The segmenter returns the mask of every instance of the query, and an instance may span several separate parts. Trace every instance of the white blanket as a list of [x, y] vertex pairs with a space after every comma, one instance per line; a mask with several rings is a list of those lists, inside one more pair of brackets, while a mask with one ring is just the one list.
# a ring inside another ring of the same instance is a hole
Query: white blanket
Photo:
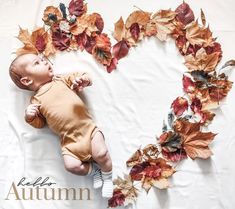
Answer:
[[[59, 139], [48, 128], [34, 129], [24, 122], [24, 111], [29, 102], [30, 93], [16, 88], [8, 76], [8, 67], [14, 57], [12, 53], [21, 45], [15, 37], [18, 33], [19, 26], [33, 30], [35, 26], [42, 26], [42, 15], [45, 7], [51, 5], [58, 6], [61, 1], [68, 6], [69, 0], [33, 0], [9, 0], [0, 2], [0, 52], [1, 72], [0, 81], [1, 101], [0, 142], [0, 201], [0, 208], [7, 209], [86, 209], [106, 209], [108, 200], [102, 199], [100, 190], [92, 190], [91, 179], [71, 174], [65, 170], [61, 156]], [[182, 95], [182, 74], [187, 70], [183, 63], [183, 58], [179, 53], [172, 39], [163, 43], [153, 38], [143, 40], [136, 48], [132, 48], [127, 56], [119, 62], [117, 70], [110, 74], [86, 52], [70, 52], [58, 53], [53, 60], [55, 73], [63, 73], [80, 70], [89, 72], [93, 79], [93, 86], [84, 90], [84, 98], [98, 126], [103, 130], [113, 162], [114, 178], [128, 172], [125, 163], [128, 158], [141, 146], [156, 142], [156, 136], [161, 135], [162, 122], [166, 115], [173, 100], [178, 96]], [[137, 202], [128, 208], [139, 209], [202, 209], [206, 208], [215, 209], [235, 209], [235, 194], [235, 164], [233, 160], [235, 149], [235, 101], [234, 97], [235, 91], [233, 87], [227, 98], [216, 112], [216, 116], [208, 129], [218, 134], [211, 145], [214, 155], [208, 160], [185, 160], [177, 167], [177, 171], [170, 180], [171, 187], [166, 190], [151, 189], [148, 196], [144, 191], [140, 192]], [[212, 32], [222, 46], [223, 56], [220, 66], [226, 61], [235, 57], [234, 47], [235, 33], [235, 4], [233, 0], [199, 0], [195, 1], [189, 0], [189, 4], [194, 11], [196, 18], [200, 16], [200, 8], [202, 8], [210, 25]], [[89, 188], [91, 193], [91, 200], [26, 200], [4, 200], [8, 194], [12, 181], [16, 183], [24, 176], [28, 179], [34, 179], [40, 176], [44, 178], [48, 176], [58, 187]], [[145, 11], [155, 12], [161, 9], [174, 9], [181, 4], [182, 0], [107, 0], [97, 1], [87, 0], [89, 13], [96, 12], [101, 14], [105, 23], [104, 31], [111, 37], [115, 22], [122, 16], [125, 20], [131, 12], [135, 10], [134, 5]], [[231, 81], [235, 81], [235, 71], [226, 71]]]

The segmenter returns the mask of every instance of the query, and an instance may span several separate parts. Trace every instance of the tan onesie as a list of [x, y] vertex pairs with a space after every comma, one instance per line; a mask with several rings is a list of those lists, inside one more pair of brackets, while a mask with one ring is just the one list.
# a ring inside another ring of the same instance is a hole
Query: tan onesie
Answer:
[[65, 76], [54, 76], [51, 82], [47, 83], [41, 87], [31, 99], [31, 103], [41, 104], [40, 109], [41, 116], [37, 117], [32, 121], [26, 121], [31, 125], [37, 128], [41, 128], [47, 123], [50, 129], [61, 137], [62, 155], [68, 154], [82, 161], [87, 161], [91, 160], [91, 140], [97, 131], [99, 131], [97, 127], [93, 121], [85, 105], [76, 92], [70, 89], [73, 80], [77, 77], [83, 75], [80, 73], [72, 73]]

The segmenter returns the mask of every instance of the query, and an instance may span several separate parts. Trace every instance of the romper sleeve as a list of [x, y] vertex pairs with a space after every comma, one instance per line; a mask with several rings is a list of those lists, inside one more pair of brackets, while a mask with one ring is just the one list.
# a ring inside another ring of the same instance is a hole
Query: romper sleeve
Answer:
[[[25, 121], [29, 124], [35, 128], [43, 128], [45, 126], [46, 122], [46, 120], [42, 114], [40, 113], [39, 115], [32, 120], [30, 120], [30, 121], [26, 119], [26, 114], [25, 117]], [[32, 97], [30, 102], [31, 104], [35, 104], [38, 103], [37, 100], [34, 99], [34, 97]]]
[[74, 81], [76, 77], [85, 76], [89, 79], [90, 83], [87, 85], [90, 86], [92, 85], [92, 81], [89, 75], [87, 74], [89, 73], [83, 72], [75, 72], [73, 73], [72, 73], [62, 76], [63, 81], [65, 82], [67, 86], [71, 87], [73, 83], [73, 81]]

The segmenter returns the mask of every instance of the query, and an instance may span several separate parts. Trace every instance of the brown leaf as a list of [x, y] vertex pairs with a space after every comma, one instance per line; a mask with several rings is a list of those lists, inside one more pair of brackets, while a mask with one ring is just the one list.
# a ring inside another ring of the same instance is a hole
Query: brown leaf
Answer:
[[155, 13], [152, 17], [151, 22], [155, 24], [156, 26], [157, 32], [156, 36], [162, 41], [166, 41], [167, 37], [167, 35], [171, 34], [174, 30], [175, 28], [175, 24], [174, 26], [173, 21], [175, 18], [176, 14], [174, 11], [168, 10], [160, 10], [159, 12]]
[[183, 80], [182, 78], [183, 82], [183, 89], [186, 93], [190, 93], [194, 92], [195, 88], [196, 87], [194, 82], [193, 81], [189, 76], [183, 75]]
[[57, 22], [63, 18], [61, 13], [59, 9], [53, 6], [48, 6], [44, 11], [42, 20], [46, 23], [44, 24], [50, 25], [56, 22]]
[[96, 59], [97, 61], [106, 66], [109, 66], [111, 62], [112, 58], [111, 51], [111, 44], [110, 40], [107, 35], [103, 33], [99, 35], [95, 38], [96, 43], [92, 50], [92, 54]]
[[107, 72], [110, 73], [115, 69], [116, 69], [116, 67], [118, 63], [118, 59], [115, 57], [113, 57], [111, 61], [110, 65], [107, 66]]
[[225, 68], [229, 66], [235, 66], [235, 60], [230, 60], [226, 62], [221, 68], [221, 69]]
[[141, 150], [139, 149], [126, 161], [126, 164], [128, 167], [132, 167], [136, 165], [141, 163], [142, 161], [143, 155]]
[[96, 32], [99, 31], [97, 27], [96, 28], [97, 22], [97, 18], [99, 18], [96, 13], [92, 13], [94, 14], [86, 15], [86, 14], [78, 18], [77, 19], [75, 23], [71, 25], [70, 30], [70, 31], [73, 35], [77, 35], [82, 34], [85, 30], [86, 34], [90, 36], [92, 32]]
[[206, 24], [206, 20], [205, 15], [202, 9], [201, 10], [201, 18], [203, 26], [207, 25]]
[[183, 143], [182, 145], [188, 156], [194, 160], [194, 159], [198, 157], [199, 158], [205, 159], [209, 158], [212, 154], [212, 152], [209, 148], [208, 146], [210, 143], [214, 138], [216, 134], [209, 132], [201, 132], [200, 129], [200, 123], [191, 123], [185, 120], [181, 119], [180, 120], [176, 120], [174, 124], [174, 130], [180, 134], [183, 138]]
[[214, 41], [212, 34], [209, 28], [202, 27], [201, 28], [196, 20], [186, 27], [186, 37], [190, 44], [194, 45], [198, 45], [206, 47], [212, 45]]
[[150, 18], [150, 13], [142, 11], [135, 11], [131, 13], [128, 17], [126, 21], [126, 24], [125, 25], [128, 30], [132, 25], [133, 23], [137, 23], [141, 26], [144, 26], [149, 22]]
[[206, 72], [210, 72], [215, 70], [215, 68], [217, 65], [219, 61], [220, 54], [219, 52], [215, 52], [211, 54], [207, 55], [207, 54], [203, 48], [200, 48], [202, 49], [198, 50], [195, 57], [192, 55], [185, 56], [185, 63], [184, 63], [189, 70], [189, 71], [198, 70], [202, 70]]
[[118, 42], [122, 40], [125, 36], [125, 29], [126, 31], [125, 27], [124, 22], [121, 16], [120, 19], [115, 23], [115, 27], [114, 31], [113, 36]]

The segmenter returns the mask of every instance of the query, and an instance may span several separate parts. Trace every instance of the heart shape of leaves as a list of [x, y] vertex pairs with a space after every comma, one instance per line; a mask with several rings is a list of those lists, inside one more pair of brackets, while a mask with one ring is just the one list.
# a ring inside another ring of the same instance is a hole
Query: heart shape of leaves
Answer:
[[215, 115], [211, 110], [218, 108], [221, 100], [225, 98], [232, 87], [232, 83], [225, 74], [219, 72], [224, 68], [230, 66], [235, 66], [235, 60], [229, 60], [216, 72], [216, 68], [222, 57], [222, 51], [221, 46], [212, 35], [212, 33], [206, 25], [206, 20], [205, 15], [201, 9], [201, 24], [195, 19], [194, 14], [189, 5], [184, 2], [174, 10], [160, 10], [155, 13], [151, 13], [138, 10], [131, 13], [124, 23], [122, 16], [114, 25], [114, 31], [113, 36], [118, 42], [112, 46], [108, 35], [102, 32], [104, 27], [104, 22], [100, 14], [97, 13], [87, 14], [87, 4], [82, 0], [71, 0], [68, 7], [68, 12], [64, 3], [60, 3], [59, 7], [49, 6], [44, 10], [43, 19], [46, 26], [38, 28], [30, 34], [27, 30], [20, 28], [18, 39], [25, 45], [16, 52], [18, 56], [27, 53], [43, 54], [45, 57], [55, 55], [57, 51], [84, 50], [91, 54], [100, 63], [104, 65], [109, 73], [116, 69], [119, 60], [125, 57], [130, 51], [131, 47], [135, 47], [144, 37], [155, 37], [162, 41], [166, 41], [169, 36], [173, 38], [177, 47], [185, 60], [184, 64], [188, 68], [188, 72], [184, 74], [182, 79], [184, 95], [176, 98], [171, 105], [171, 110], [163, 124], [162, 133], [157, 139], [156, 144], [149, 144], [142, 149], [138, 149], [126, 163], [128, 167], [131, 167], [129, 175], [125, 175], [124, 179], [119, 177], [114, 181], [115, 187], [112, 198], [108, 202], [109, 207], [116, 207], [122, 205], [127, 205], [136, 200], [139, 190], [134, 186], [134, 181], [140, 181], [142, 186], [147, 193], [152, 186], [161, 189], [165, 189], [169, 187], [168, 178], [174, 174], [176, 165], [182, 160], [188, 157], [194, 160], [196, 158], [207, 159], [213, 154], [208, 145], [215, 139], [216, 134], [209, 132], [203, 132], [202, 127], [208, 125], [213, 119]]

